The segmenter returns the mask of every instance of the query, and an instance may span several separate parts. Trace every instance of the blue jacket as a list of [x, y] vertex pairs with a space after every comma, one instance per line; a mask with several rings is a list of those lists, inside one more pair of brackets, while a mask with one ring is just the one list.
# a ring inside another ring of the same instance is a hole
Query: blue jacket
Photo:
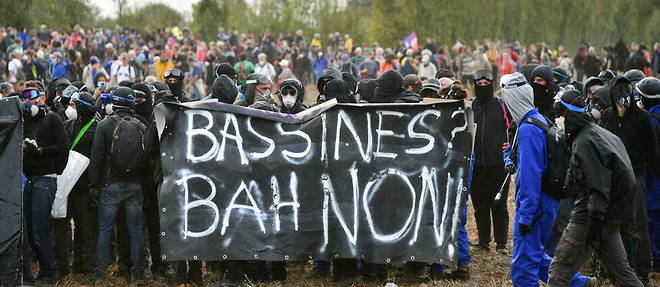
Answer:
[[534, 223], [534, 219], [549, 211], [556, 213], [559, 204], [558, 200], [550, 196], [542, 191], [542, 179], [544, 171], [547, 166], [547, 158], [546, 135], [544, 131], [538, 127], [532, 124], [522, 122], [529, 116], [548, 124], [547, 120], [540, 114], [537, 109], [533, 109], [522, 118], [519, 128], [517, 141], [518, 161], [516, 181], [516, 212], [518, 213], [519, 223], [530, 226]]
[[66, 77], [67, 71], [67, 66], [66, 62], [63, 61], [59, 63], [54, 65], [52, 68], [51, 72], [51, 76], [50, 80], [52, 80], [59, 77]]

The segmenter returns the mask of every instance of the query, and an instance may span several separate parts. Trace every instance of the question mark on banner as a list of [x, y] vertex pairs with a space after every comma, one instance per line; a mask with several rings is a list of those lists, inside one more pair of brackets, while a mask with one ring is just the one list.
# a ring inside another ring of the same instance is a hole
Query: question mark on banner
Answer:
[[[449, 149], [453, 148], [453, 144], [452, 143], [454, 138], [457, 133], [464, 131], [467, 129], [467, 122], [468, 121], [464, 120], [464, 125], [459, 127], [455, 127], [452, 131], [451, 134], [451, 138], [448, 144], [447, 154]], [[452, 120], [455, 116], [460, 114], [462, 115], [466, 114], [462, 108], [459, 108], [459, 109], [453, 112], [451, 116]]]

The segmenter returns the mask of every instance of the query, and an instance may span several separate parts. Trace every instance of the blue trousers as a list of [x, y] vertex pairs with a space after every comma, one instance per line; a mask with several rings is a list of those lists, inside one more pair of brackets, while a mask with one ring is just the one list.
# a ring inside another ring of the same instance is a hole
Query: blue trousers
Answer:
[[98, 275], [104, 275], [109, 263], [111, 243], [112, 235], [115, 229], [115, 223], [118, 212], [122, 210], [125, 212], [125, 218], [130, 240], [131, 257], [132, 263], [131, 272], [134, 277], [142, 277], [144, 270], [144, 228], [143, 195], [139, 183], [120, 183], [116, 184], [108, 184], [101, 190], [99, 200], [99, 233], [96, 252], [96, 271]]
[[[458, 266], [465, 266], [469, 265], [471, 261], [471, 257], [469, 251], [469, 244], [467, 232], [465, 226], [467, 219], [467, 205], [464, 205], [460, 216], [461, 224], [459, 227], [458, 247], [459, 255]], [[440, 264], [435, 263], [430, 266], [433, 271], [442, 272], [448, 267], [446, 265]]]
[[554, 212], [546, 212], [537, 217], [532, 224], [532, 231], [523, 236], [520, 232], [518, 225], [518, 213], [516, 213], [513, 229], [513, 247], [511, 267], [511, 273], [513, 285], [518, 287], [539, 286], [538, 281], [548, 282], [548, 269], [553, 259], [544, 252], [544, 244], [552, 235], [552, 228], [554, 224], [557, 211]]
[[52, 177], [38, 176], [30, 179], [26, 184], [24, 210], [27, 230], [29, 241], [32, 251], [36, 254], [39, 264], [39, 277], [51, 277], [55, 276], [55, 259], [51, 229], [51, 225], [50, 216], [57, 187], [57, 179]]

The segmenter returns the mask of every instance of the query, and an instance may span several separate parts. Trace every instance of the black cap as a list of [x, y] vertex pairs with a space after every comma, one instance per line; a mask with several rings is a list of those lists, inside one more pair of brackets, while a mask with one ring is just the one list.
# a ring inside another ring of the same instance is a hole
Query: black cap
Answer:
[[583, 112], [587, 105], [585, 99], [581, 95], [579, 91], [575, 90], [567, 90], [562, 93], [560, 100], [563, 106], [570, 111]]

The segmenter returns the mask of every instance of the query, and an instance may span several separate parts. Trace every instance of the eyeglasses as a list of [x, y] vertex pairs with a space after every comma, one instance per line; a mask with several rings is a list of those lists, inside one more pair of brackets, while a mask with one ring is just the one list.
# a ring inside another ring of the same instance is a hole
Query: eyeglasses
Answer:
[[38, 98], [41, 94], [38, 89], [26, 89], [22, 91], [22, 97], [24, 100], [27, 99], [33, 100]]

